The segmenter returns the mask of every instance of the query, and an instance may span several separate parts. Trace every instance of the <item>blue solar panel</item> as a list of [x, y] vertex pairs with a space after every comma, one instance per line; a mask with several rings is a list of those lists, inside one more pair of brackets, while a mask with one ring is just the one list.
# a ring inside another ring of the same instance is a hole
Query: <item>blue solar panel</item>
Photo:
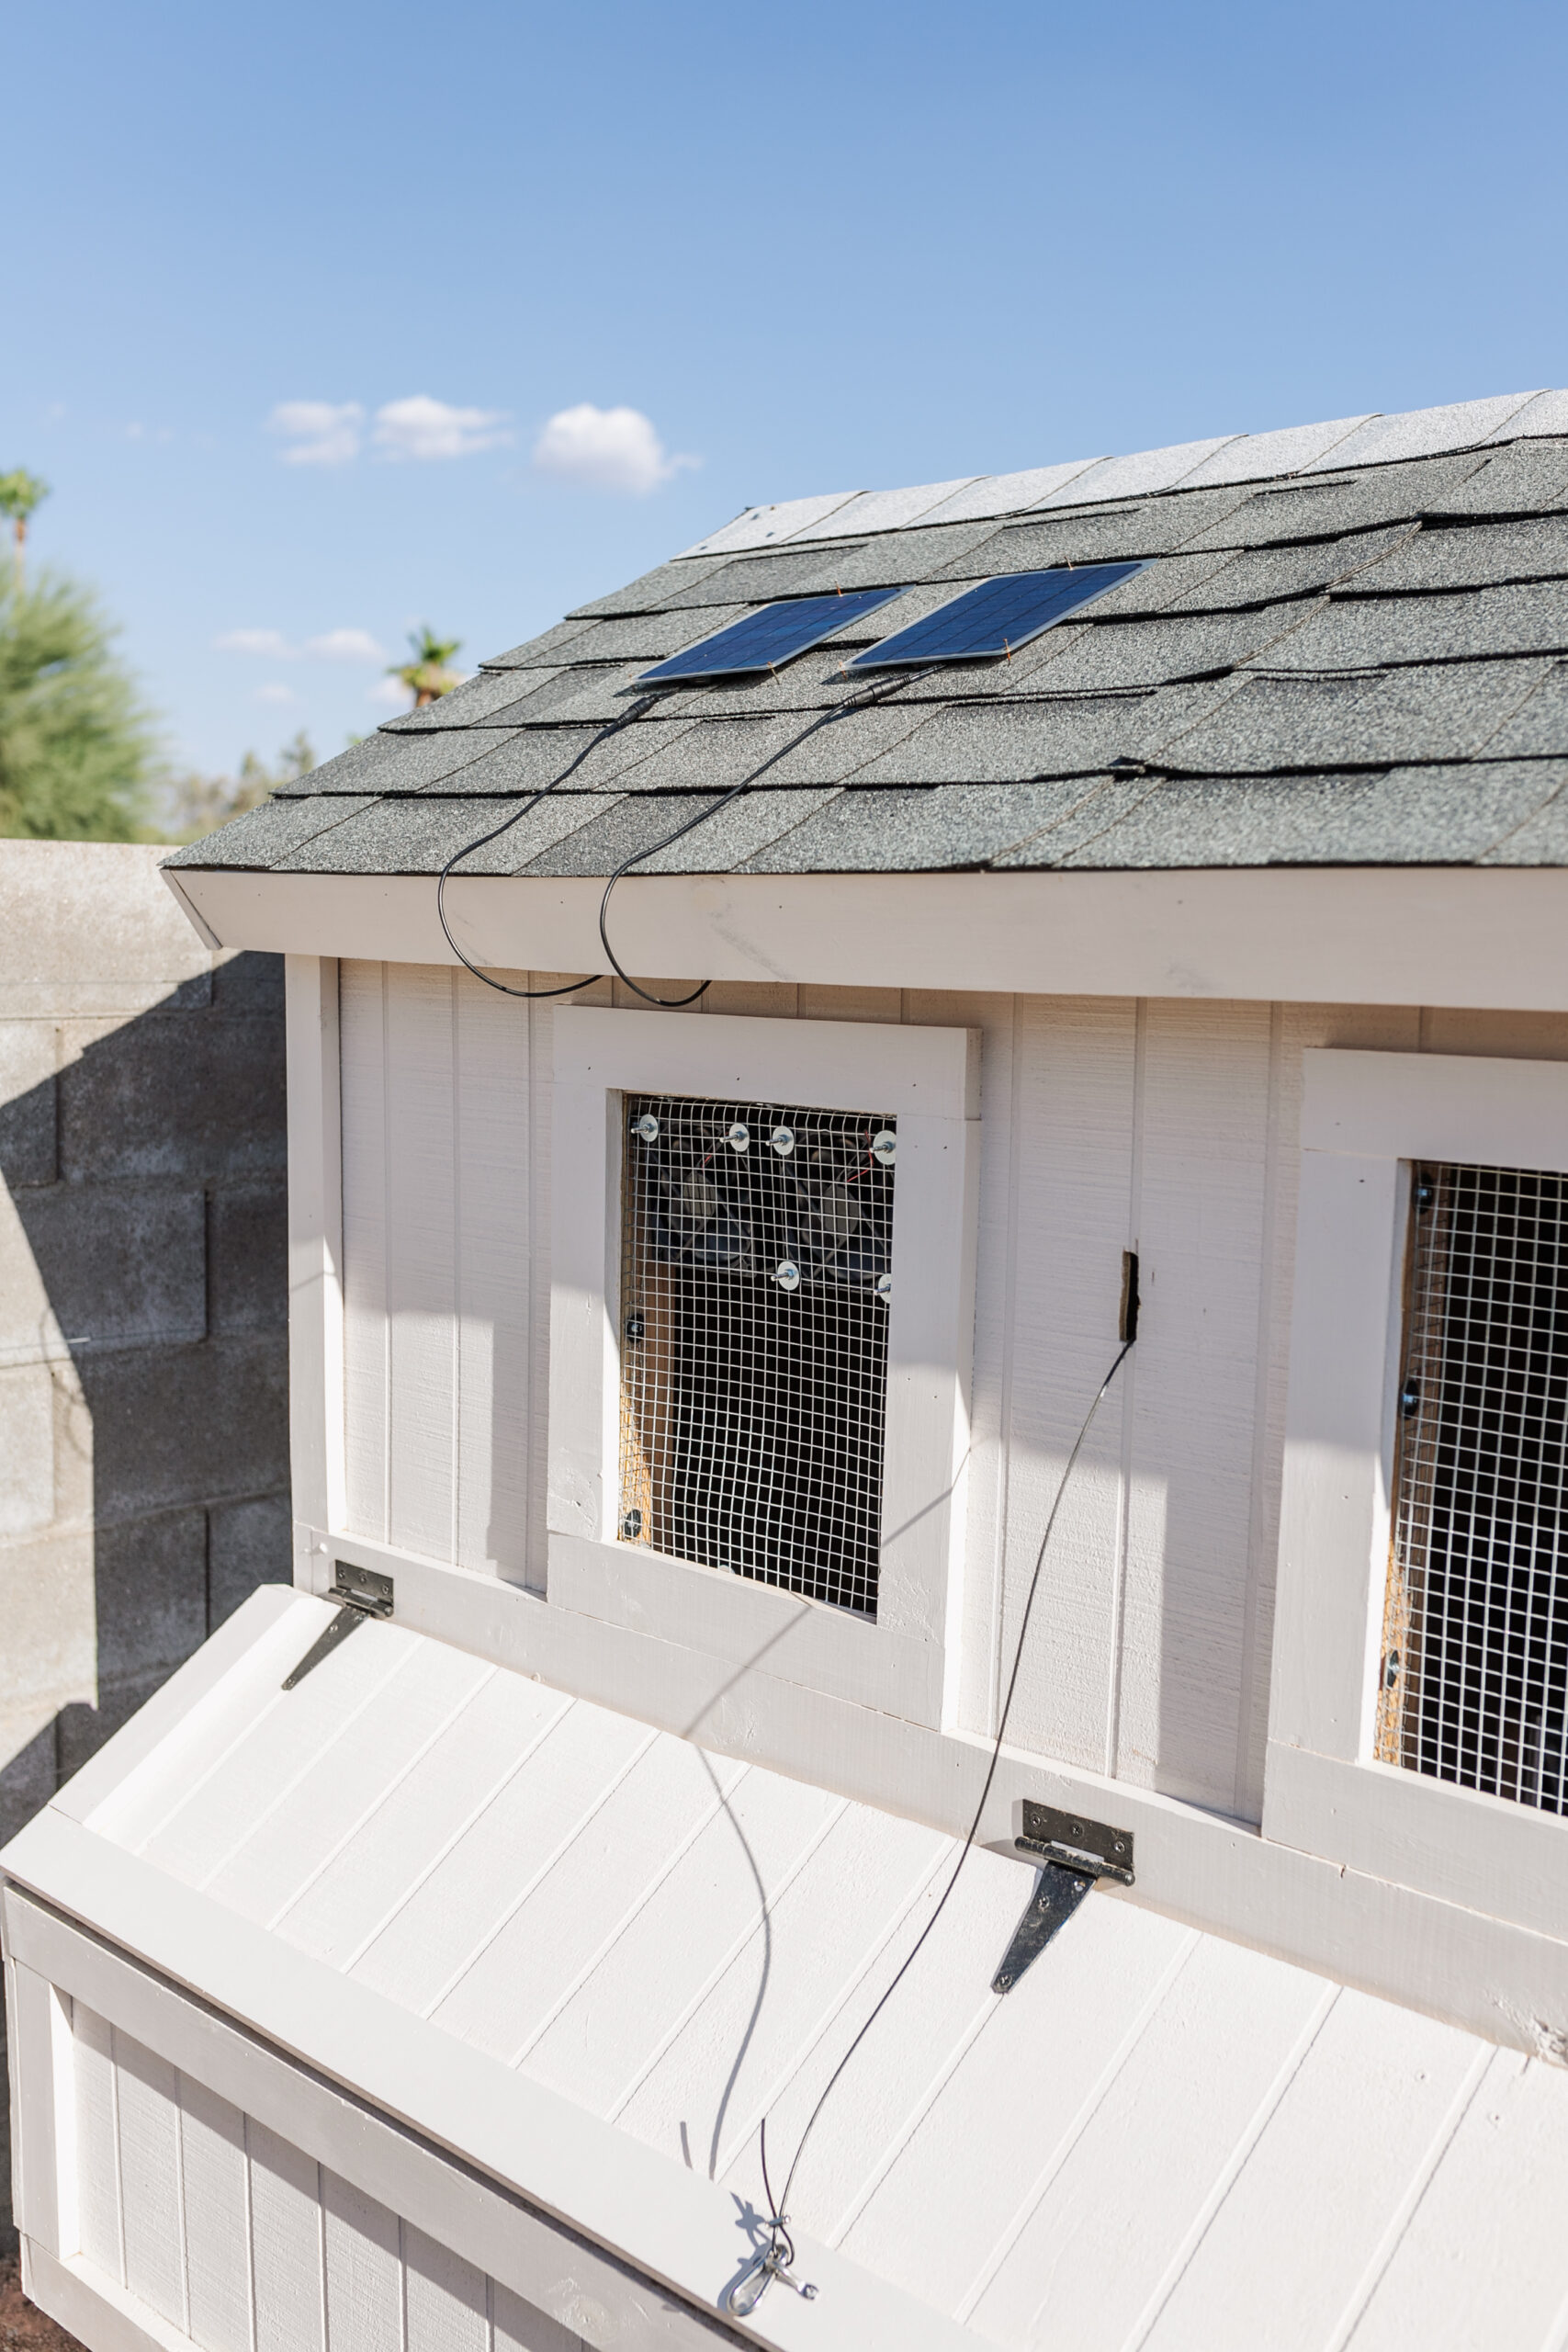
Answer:
[[785, 600], [770, 605], [639, 674], [637, 684], [666, 684], [761, 673], [795, 657], [856, 619], [904, 592], [898, 587]]
[[1001, 658], [1020, 649], [1060, 619], [1148, 566], [1144, 561], [1089, 565], [1006, 575], [977, 584], [919, 621], [855, 656], [847, 666], [853, 670]]

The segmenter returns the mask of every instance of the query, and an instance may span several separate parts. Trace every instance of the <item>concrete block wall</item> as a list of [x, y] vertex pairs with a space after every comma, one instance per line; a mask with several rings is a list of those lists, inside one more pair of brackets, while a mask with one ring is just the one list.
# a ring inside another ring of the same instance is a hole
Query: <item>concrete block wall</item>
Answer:
[[[13, 1832], [256, 1585], [290, 1577], [287, 1409], [286, 1136], [281, 958], [207, 951], [159, 876], [157, 847], [0, 841], [0, 1843]], [[8, 2219], [0, 2182], [0, 2251]]]

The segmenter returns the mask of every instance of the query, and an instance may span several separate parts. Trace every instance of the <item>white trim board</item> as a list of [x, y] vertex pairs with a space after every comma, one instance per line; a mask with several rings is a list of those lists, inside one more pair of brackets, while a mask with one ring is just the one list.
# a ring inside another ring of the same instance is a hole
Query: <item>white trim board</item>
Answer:
[[[1568, 1009], [1568, 870], [1438, 867], [1235, 869], [1158, 872], [641, 877], [622, 884], [615, 903], [617, 951], [630, 971], [670, 977], [1043, 993], [1545, 1010]], [[456, 963], [436, 920], [434, 877], [263, 874], [185, 867], [166, 876], [221, 945], [392, 962]], [[500, 969], [604, 973], [596, 919], [603, 884], [589, 879], [468, 879], [449, 895], [454, 930], [470, 958]]]
[[[224, 2037], [231, 2060], [240, 2039], [226, 2019], [243, 2018], [265, 2043], [499, 2182], [703, 2312], [718, 2317], [719, 2299], [751, 2253], [729, 2195], [550, 2091], [303, 1954], [47, 1807], [6, 1851], [10, 1875], [224, 2016], [211, 2019], [138, 1970], [135, 2018], [126, 2028], [155, 2049], [189, 2031], [186, 2058], [163, 2053], [229, 2098], [210, 2052]], [[784, 2352], [955, 2352], [975, 2341], [965, 2330], [826, 2246], [800, 2237], [798, 2272], [819, 2286], [816, 2303], [774, 2288], [735, 2335]], [[35, 1905], [7, 1893], [8, 1938], [17, 1958], [116, 2020], [132, 1996], [122, 1960], [81, 1935], [66, 1953], [60, 1939], [74, 1932]], [[357, 2126], [334, 2141], [333, 2169], [346, 2170], [378, 2120], [356, 2108]], [[280, 2129], [297, 2143], [326, 2113], [318, 2098], [309, 2117], [297, 2075], [288, 2086], [301, 2096]], [[515, 2252], [493, 2273], [513, 2285]], [[513, 2289], [538, 2302], [538, 2287]]]
[[[553, 1605], [623, 1625], [655, 1623], [739, 1668], [765, 1652], [772, 1673], [933, 1725], [956, 1714], [977, 1174], [979, 1039], [967, 1029], [563, 1008], [555, 1014], [547, 1594]], [[620, 1541], [619, 1214], [626, 1095], [635, 1092], [857, 1109], [897, 1117], [897, 1136], [877, 1603], [874, 1622]]]
[[1429, 1158], [1474, 1164], [1568, 1170], [1568, 1070], [1548, 1062], [1310, 1048], [1303, 1057], [1303, 1151], [1269, 1731], [1263, 1811], [1265, 1837], [1556, 1937], [1568, 1936], [1568, 1820], [1377, 1762], [1373, 1755], [1378, 1671], [1388, 1565], [1410, 1160]]

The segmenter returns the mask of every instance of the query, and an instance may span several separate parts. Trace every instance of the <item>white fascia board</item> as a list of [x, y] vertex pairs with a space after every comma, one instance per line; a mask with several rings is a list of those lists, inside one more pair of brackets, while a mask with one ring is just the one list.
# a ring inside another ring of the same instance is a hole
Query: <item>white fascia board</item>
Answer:
[[[719, 2298], [739, 2269], [735, 2201], [728, 2191], [677, 2165], [561, 2097], [290, 1946], [48, 1806], [6, 1849], [6, 1874], [187, 1991], [245, 2024], [273, 2045], [515, 2191], [698, 2307], [719, 2316]], [[797, 2236], [796, 2275], [819, 2288], [814, 2303], [775, 2286], [739, 2333], [779, 2352], [957, 2352], [976, 2342], [966, 2330], [819, 2243]]]
[[[616, 894], [617, 951], [628, 970], [669, 981], [694, 978], [1139, 997], [1437, 1005], [1515, 1010], [1568, 1010], [1568, 870], [1448, 867], [1277, 868], [1165, 872], [671, 876], [627, 879]], [[221, 946], [432, 965], [456, 963], [437, 922], [434, 876], [293, 875], [183, 868], [181, 890]], [[464, 880], [446, 900], [455, 935], [476, 963], [502, 971], [604, 974], [597, 925], [603, 882], [588, 878], [500, 877]]]

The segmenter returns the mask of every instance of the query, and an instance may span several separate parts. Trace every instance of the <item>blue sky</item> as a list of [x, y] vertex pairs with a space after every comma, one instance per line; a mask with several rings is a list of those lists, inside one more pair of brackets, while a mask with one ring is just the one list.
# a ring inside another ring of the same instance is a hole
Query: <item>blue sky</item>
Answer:
[[306, 728], [322, 755], [377, 722], [379, 668], [422, 619], [462, 638], [469, 664], [649, 566], [756, 500], [947, 477], [1568, 381], [1568, 183], [1561, 167], [1568, 12], [1543, 5], [1055, 5], [797, 4], [784, 12], [676, 0], [663, 6], [272, 0], [266, 8], [56, 0], [7, 19], [6, 166], [10, 234], [0, 334], [0, 468], [26, 464], [55, 486], [34, 527], [36, 553], [97, 584], [177, 757], [217, 770]]

